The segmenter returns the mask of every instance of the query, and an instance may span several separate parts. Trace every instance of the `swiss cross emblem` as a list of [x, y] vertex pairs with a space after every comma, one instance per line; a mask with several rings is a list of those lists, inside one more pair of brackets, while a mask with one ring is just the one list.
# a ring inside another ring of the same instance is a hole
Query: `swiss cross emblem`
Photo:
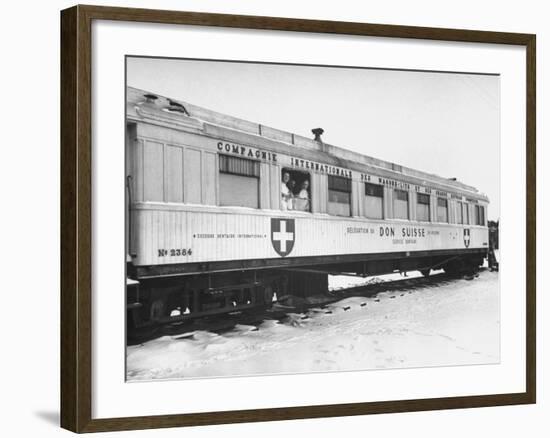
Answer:
[[468, 248], [470, 244], [470, 229], [464, 229], [464, 244], [466, 248]]
[[271, 242], [274, 249], [282, 258], [290, 254], [294, 246], [295, 238], [295, 223], [294, 219], [272, 218], [271, 221]]

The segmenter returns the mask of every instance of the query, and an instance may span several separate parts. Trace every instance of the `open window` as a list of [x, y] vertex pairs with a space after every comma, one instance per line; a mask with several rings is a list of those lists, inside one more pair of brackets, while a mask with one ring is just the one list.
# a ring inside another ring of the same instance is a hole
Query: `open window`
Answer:
[[287, 168], [283, 168], [281, 182], [281, 210], [305, 211], [307, 212], [311, 211], [311, 181], [309, 173]]
[[376, 219], [383, 219], [383, 187], [384, 186], [370, 183], [365, 183], [365, 216], [369, 218]]
[[237, 157], [223, 155], [219, 155], [219, 193], [221, 206], [239, 206], [244, 207], [259, 208], [259, 179], [260, 173], [258, 161]]
[[332, 175], [328, 175], [328, 213], [332, 215], [343, 216], [351, 216], [351, 179]]
[[430, 195], [428, 194], [417, 193], [417, 220], [419, 221], [430, 222]]

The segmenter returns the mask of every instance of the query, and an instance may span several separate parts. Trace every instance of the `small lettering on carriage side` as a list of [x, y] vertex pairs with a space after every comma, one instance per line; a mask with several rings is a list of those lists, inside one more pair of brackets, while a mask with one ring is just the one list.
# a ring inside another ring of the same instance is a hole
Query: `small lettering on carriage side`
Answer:
[[346, 232], [349, 234], [374, 234], [375, 232], [374, 228], [362, 227], [347, 227]]
[[199, 233], [197, 234], [193, 234], [193, 239], [226, 239], [247, 238], [245, 239], [254, 238], [266, 238], [268, 234], [256, 233], [215, 233], [217, 234], [211, 233]]
[[296, 167], [313, 170], [318, 172], [339, 176], [350, 179], [352, 178], [352, 171], [350, 170], [334, 166], [322, 163], [315, 162], [307, 160], [294, 157], [291, 157], [290, 160], [291, 166]]
[[174, 257], [185, 256], [189, 256], [193, 254], [192, 248], [179, 248], [175, 249], [158, 249], [158, 257], [168, 257], [166, 256]]

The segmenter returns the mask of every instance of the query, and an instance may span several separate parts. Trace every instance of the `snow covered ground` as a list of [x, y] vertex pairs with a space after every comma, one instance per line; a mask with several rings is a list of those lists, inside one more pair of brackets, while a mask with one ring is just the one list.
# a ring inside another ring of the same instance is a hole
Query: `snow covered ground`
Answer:
[[[205, 331], [197, 331], [175, 336], [167, 336], [127, 348], [127, 377], [129, 381], [138, 380], [312, 372], [498, 363], [500, 356], [500, 325], [498, 273], [483, 271], [478, 278], [470, 281], [460, 279], [441, 281], [434, 286], [425, 286], [411, 290], [383, 292], [374, 297], [349, 297], [323, 308], [314, 308], [303, 314], [290, 314], [284, 321], [266, 320], [257, 326], [240, 325], [222, 334]], [[349, 277], [336, 283], [335, 287], [359, 281]]]

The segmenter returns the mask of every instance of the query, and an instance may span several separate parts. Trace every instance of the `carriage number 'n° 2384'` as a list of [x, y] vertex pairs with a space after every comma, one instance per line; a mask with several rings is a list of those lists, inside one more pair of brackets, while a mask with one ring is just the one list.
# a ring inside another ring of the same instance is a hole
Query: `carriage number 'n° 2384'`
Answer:
[[184, 248], [182, 249], [158, 249], [158, 257], [164, 257], [169, 256], [171, 257], [192, 255], [192, 249], [190, 248]]

